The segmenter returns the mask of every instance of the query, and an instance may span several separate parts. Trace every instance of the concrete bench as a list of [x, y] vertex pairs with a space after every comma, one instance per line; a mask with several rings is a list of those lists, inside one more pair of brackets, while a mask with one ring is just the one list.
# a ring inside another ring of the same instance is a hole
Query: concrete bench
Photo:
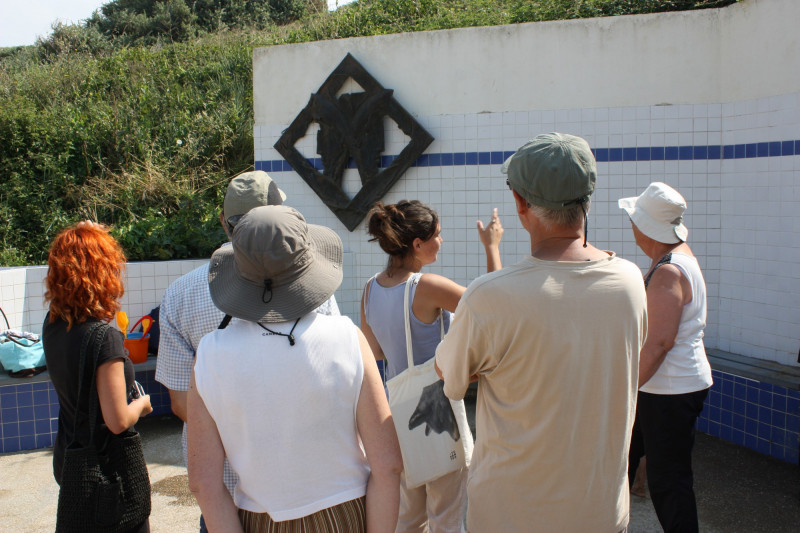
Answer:
[[777, 385], [793, 390], [800, 390], [800, 367], [785, 365], [772, 361], [768, 361], [735, 354], [715, 349], [706, 349], [707, 355], [713, 369], [766, 383]]
[[715, 349], [706, 349], [711, 366], [714, 382], [697, 423], [698, 430], [784, 461], [796, 464], [800, 463], [800, 368], [731, 353]]

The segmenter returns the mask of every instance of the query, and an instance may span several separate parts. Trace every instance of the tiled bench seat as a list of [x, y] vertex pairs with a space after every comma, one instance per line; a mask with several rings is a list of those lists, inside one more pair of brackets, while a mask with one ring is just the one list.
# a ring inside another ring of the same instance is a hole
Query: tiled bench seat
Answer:
[[708, 348], [707, 353], [711, 364], [714, 383], [696, 427], [701, 431], [797, 465], [800, 446], [800, 368], [752, 358]]
[[[49, 373], [45, 372], [31, 378], [11, 378], [5, 373], [0, 374], [0, 453], [48, 447], [52, 446], [57, 432], [59, 406], [57, 396], [49, 377]], [[150, 396], [155, 415], [171, 413], [171, 409], [168, 391], [159, 383], [154, 380], [156, 357], [150, 357], [147, 362], [134, 365], [136, 377]]]

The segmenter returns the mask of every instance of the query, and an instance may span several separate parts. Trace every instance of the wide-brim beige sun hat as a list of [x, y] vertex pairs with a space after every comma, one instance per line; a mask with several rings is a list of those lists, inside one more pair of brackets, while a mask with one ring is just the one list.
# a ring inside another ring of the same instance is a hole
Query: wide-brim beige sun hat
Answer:
[[626, 211], [631, 220], [642, 233], [655, 241], [667, 244], [674, 244], [688, 239], [688, 229], [683, 223], [683, 215], [687, 207], [686, 201], [678, 191], [663, 182], [652, 182], [640, 196], [623, 198], [618, 200], [619, 207]]
[[231, 237], [232, 246], [224, 246], [213, 253], [209, 268], [209, 288], [213, 302], [222, 311], [231, 316], [251, 321], [268, 323], [294, 320], [314, 310], [331, 297], [342, 282], [343, 245], [339, 236], [330, 228], [306, 223], [303, 215], [289, 206], [266, 206], [253, 209], [241, 218], [234, 228]]

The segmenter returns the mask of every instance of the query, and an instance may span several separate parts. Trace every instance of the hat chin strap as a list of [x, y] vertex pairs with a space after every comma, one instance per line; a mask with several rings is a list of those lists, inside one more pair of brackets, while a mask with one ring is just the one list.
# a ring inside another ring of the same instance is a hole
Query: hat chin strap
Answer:
[[585, 203], [584, 201], [581, 201], [581, 205], [584, 216], [584, 240], [583, 247], [587, 249], [588, 227], [588, 215], [586, 210]]
[[[266, 304], [271, 302], [273, 297], [273, 293], [272, 286], [273, 282], [271, 278], [269, 278], [264, 280], [264, 289], [262, 293], [262, 302]], [[268, 290], [269, 292], [269, 299], [264, 299]]]
[[288, 334], [278, 332], [270, 329], [258, 322], [257, 323], [261, 328], [267, 331], [272, 334], [277, 335], [283, 336], [287, 337], [289, 342], [290, 346], [295, 346], [295, 339], [293, 335], [294, 330], [302, 317], [298, 317], [295, 322], [293, 326]]

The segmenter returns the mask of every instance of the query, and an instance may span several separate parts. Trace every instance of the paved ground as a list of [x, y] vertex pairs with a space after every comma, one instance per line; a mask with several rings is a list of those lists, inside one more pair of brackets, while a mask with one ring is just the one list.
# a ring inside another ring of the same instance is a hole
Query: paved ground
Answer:
[[[181, 435], [182, 425], [177, 418], [170, 416], [162, 416], [142, 421], [137, 426], [143, 437], [145, 454], [151, 479], [153, 493], [152, 500], [151, 529], [154, 533], [176, 533], [196, 531], [199, 520], [199, 508], [187, 487], [187, 478], [181, 451]], [[58, 489], [52, 475], [52, 449], [39, 450], [6, 454], [0, 454], [0, 532], [51, 532], [55, 529]]]
[[[698, 496], [701, 531], [711, 533], [762, 532], [795, 532], [800, 530], [800, 472], [797, 467], [705, 435], [699, 435], [695, 451], [696, 488]], [[151, 517], [151, 528], [154, 533], [177, 533], [197, 531], [199, 509], [187, 488], [186, 470], [183, 466], [180, 449], [181, 423], [173, 417], [164, 416], [146, 420], [137, 425], [144, 438], [146, 455], [153, 487], [153, 511]], [[46, 450], [0, 454], [0, 532], [50, 532], [54, 531], [58, 488], [52, 477], [52, 451]], [[661, 531], [649, 500], [632, 496], [630, 533], [640, 533]]]

